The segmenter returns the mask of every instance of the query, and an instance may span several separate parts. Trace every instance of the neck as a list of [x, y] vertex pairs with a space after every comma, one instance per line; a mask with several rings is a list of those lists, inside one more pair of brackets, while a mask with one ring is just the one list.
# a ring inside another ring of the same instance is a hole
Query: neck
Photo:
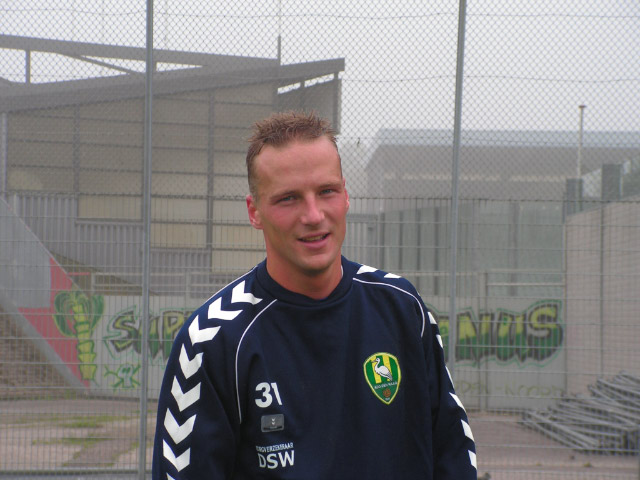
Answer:
[[292, 292], [304, 295], [313, 299], [319, 300], [328, 297], [337, 286], [342, 278], [342, 268], [340, 256], [338, 261], [322, 272], [312, 272], [308, 274], [300, 272], [283, 272], [278, 269], [276, 265], [272, 265], [267, 256], [267, 271], [273, 280], [274, 280], [281, 286]]

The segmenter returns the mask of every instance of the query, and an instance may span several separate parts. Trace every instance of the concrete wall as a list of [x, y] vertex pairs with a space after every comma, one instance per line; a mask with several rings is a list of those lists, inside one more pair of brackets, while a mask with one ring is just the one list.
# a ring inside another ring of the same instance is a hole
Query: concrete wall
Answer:
[[640, 336], [640, 322], [637, 315], [640, 310], [640, 211], [636, 198], [625, 202], [608, 203], [600, 208], [572, 215], [566, 220], [567, 348], [568, 388], [569, 392], [582, 392], [599, 376], [607, 376], [626, 370], [636, 375], [640, 374], [640, 358], [638, 343]]

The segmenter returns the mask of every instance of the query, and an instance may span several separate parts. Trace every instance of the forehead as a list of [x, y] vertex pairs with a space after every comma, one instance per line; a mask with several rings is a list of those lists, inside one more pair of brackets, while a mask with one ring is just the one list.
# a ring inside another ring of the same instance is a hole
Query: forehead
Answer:
[[333, 173], [341, 177], [340, 159], [335, 145], [327, 136], [314, 139], [293, 140], [284, 145], [275, 147], [270, 145], [265, 146], [256, 157], [254, 165], [258, 180], [274, 177], [301, 174], [310, 176], [312, 172], [326, 175]]

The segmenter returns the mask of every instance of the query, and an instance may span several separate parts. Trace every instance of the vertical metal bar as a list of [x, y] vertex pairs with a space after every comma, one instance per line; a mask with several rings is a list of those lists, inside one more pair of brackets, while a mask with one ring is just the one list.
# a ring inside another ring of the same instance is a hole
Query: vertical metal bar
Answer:
[[81, 123], [80, 114], [80, 107], [76, 105], [73, 108], [73, 123], [72, 146], [72, 158], [73, 180], [73, 193], [77, 202], [79, 198], [80, 186], [80, 121]]
[[378, 219], [378, 223], [380, 226], [379, 245], [379, 262], [380, 268], [385, 269], [391, 268], [385, 264], [386, 258], [385, 243], [387, 235], [386, 234], [387, 227], [386, 220], [386, 211], [382, 207], [379, 212]]
[[139, 454], [138, 476], [139, 480], [144, 480], [146, 471], [146, 454], [148, 374], [149, 302], [150, 256], [151, 197], [152, 155], [152, 82], [155, 65], [153, 61], [153, 0], [147, 0], [146, 25], [146, 63], [145, 88], [144, 139], [143, 214], [143, 225], [142, 246], [143, 250], [142, 267], [142, 309], [140, 321], [141, 339], [141, 356], [140, 407]]
[[509, 220], [508, 231], [510, 231], [507, 248], [508, 248], [509, 269], [511, 270], [508, 275], [509, 279], [508, 296], [513, 298], [517, 296], [519, 287], [517, 286], [518, 280], [518, 238], [520, 203], [518, 202], [508, 202], [509, 215]]
[[582, 211], [582, 203], [583, 181], [581, 177], [582, 175], [582, 165], [583, 161], [582, 157], [583, 151], [583, 132], [584, 110], [586, 107], [586, 105], [579, 105], [579, 133], [578, 137], [577, 160], [577, 181], [575, 211]]
[[277, 56], [278, 64], [282, 66], [282, 0], [278, 0], [278, 12], [277, 10], [278, 23], [277, 30], [278, 28], [277, 47]]
[[0, 198], [6, 198], [8, 185], [8, 118], [6, 113], [1, 113], [0, 116]]
[[[440, 260], [440, 247], [439, 249], [441, 233], [441, 212], [442, 208], [439, 201], [434, 207], [433, 216], [434, 247], [433, 258], [433, 268], [436, 273], [434, 280], [433, 288], [434, 296], [439, 296], [441, 292], [441, 284], [440, 267], [441, 269]], [[450, 342], [448, 346], [452, 346]]]
[[403, 261], [405, 256], [403, 254], [405, 246], [404, 245], [404, 232], [405, 228], [404, 217], [405, 208], [404, 206], [399, 210], [398, 223], [398, 229], [399, 227], [398, 236], [398, 249], [397, 247], [398, 254], [397, 265], [396, 269], [402, 273], [404, 269]]
[[580, 179], [582, 174], [582, 161], [583, 139], [583, 122], [585, 105], [579, 105], [579, 137], [577, 155], [577, 178]]
[[30, 84], [31, 82], [31, 51], [26, 49], [25, 54], [25, 84]]
[[599, 267], [600, 271], [599, 290], [599, 325], [600, 329], [599, 333], [600, 339], [600, 353], [599, 351], [600, 361], [599, 372], [602, 377], [605, 373], [604, 357], [605, 349], [605, 344], [604, 339], [605, 333], [604, 320], [605, 310], [604, 306], [605, 298], [604, 291], [605, 293], [605, 279], [607, 278], [605, 272], [605, 241], [606, 237], [605, 232], [606, 227], [605, 224], [606, 219], [605, 212], [606, 204], [602, 198], [600, 209], [600, 250]]
[[209, 255], [213, 258], [213, 251], [214, 247], [213, 242], [214, 194], [215, 156], [215, 103], [218, 90], [214, 90], [208, 94], [208, 114], [209, 124], [208, 129], [207, 156], [207, 174], [206, 223], [206, 230], [205, 234], [206, 242], [206, 248]]
[[340, 112], [340, 85], [339, 72], [335, 72], [333, 75], [333, 100], [332, 115], [333, 113], [332, 124], [335, 130], [339, 132], [341, 131]]
[[[416, 214], [415, 218], [416, 226], [416, 260], [415, 269], [416, 273], [421, 272], [422, 270], [422, 209], [417, 198], [416, 197], [415, 204], [415, 208]], [[424, 280], [424, 276], [421, 275], [416, 278], [416, 287], [418, 290], [418, 292], [422, 292], [426, 291], [426, 288]]]
[[458, 186], [459, 156], [461, 129], [461, 114], [463, 81], [464, 47], [466, 20], [466, 0], [459, 0], [458, 37], [456, 75], [453, 146], [452, 177], [450, 232], [450, 251], [451, 255], [450, 268], [449, 336], [448, 367], [453, 379], [455, 372], [455, 351], [457, 331], [456, 298], [457, 248], [458, 200]]
[[[569, 316], [568, 301], [569, 301], [568, 292], [568, 255], [567, 251], [568, 247], [569, 228], [569, 217], [567, 213], [568, 209], [565, 204], [562, 222], [562, 261], [562, 277], [564, 305], [563, 309], [564, 315], [564, 323], [567, 324]], [[563, 384], [564, 388], [564, 392], [568, 392], [569, 385], [568, 380], [569, 373], [568, 370], [568, 351], [566, 339], [564, 342], [564, 348], [562, 349], [564, 361], [564, 380]]]

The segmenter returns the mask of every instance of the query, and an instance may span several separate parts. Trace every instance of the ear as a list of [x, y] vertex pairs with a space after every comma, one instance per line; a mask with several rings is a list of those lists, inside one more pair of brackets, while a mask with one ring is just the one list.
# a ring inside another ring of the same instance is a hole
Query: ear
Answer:
[[249, 219], [252, 226], [258, 230], [262, 230], [262, 226], [260, 218], [260, 214], [257, 207], [255, 200], [250, 194], [246, 196], [246, 202]]

